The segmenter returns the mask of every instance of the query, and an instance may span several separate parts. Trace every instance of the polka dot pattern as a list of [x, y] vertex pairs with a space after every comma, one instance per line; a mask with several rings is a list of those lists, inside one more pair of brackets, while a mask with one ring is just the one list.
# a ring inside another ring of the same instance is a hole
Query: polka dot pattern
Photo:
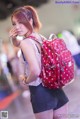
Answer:
[[40, 76], [42, 80], [43, 86], [50, 88], [50, 89], [55, 88], [59, 88], [66, 85], [68, 83], [74, 78], [74, 60], [73, 60], [71, 52], [67, 49], [65, 44], [63, 40], [61, 39], [55, 38], [57, 39], [55, 39], [51, 41], [46, 40], [46, 41], [43, 42], [41, 52], [41, 58], [42, 68]]

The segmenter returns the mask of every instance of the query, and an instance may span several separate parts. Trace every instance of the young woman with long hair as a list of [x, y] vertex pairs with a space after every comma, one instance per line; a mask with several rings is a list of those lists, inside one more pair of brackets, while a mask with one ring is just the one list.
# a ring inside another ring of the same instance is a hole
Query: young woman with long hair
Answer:
[[10, 30], [9, 34], [12, 39], [13, 44], [21, 49], [22, 54], [22, 58], [21, 58], [24, 63], [26, 67], [26, 70], [24, 71], [25, 68], [23, 66], [23, 73], [21, 74], [19, 79], [20, 81], [21, 82], [29, 86], [31, 96], [31, 100], [33, 111], [35, 115], [36, 119], [67, 119], [68, 113], [68, 101], [69, 101], [63, 90], [61, 88], [59, 89], [49, 89], [45, 87], [42, 85], [42, 81], [39, 76], [41, 71], [41, 48], [39, 43], [33, 40], [30, 36], [33, 36], [37, 38], [40, 43], [42, 43], [42, 39], [40, 34], [38, 33], [40, 28], [41, 28], [41, 23], [39, 19], [38, 15], [35, 9], [31, 6], [24, 6], [15, 10], [11, 16], [12, 25], [13, 25], [12, 29]]

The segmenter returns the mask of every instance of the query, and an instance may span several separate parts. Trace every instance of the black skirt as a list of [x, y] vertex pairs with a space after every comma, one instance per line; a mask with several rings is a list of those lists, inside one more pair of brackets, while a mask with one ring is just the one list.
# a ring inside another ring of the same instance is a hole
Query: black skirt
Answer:
[[41, 84], [37, 86], [29, 86], [30, 91], [31, 95], [31, 101], [34, 114], [35, 113], [37, 113], [45, 111], [51, 109], [55, 110], [61, 107], [67, 103], [69, 101], [67, 97], [62, 89], [49, 89], [45, 87], [44, 88], [42, 84]]

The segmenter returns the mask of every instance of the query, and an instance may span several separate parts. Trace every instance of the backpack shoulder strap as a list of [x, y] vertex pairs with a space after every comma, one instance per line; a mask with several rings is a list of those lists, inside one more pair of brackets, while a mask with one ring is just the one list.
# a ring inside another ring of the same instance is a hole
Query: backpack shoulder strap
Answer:
[[34, 36], [30, 36], [27, 38], [30, 38], [40, 44], [41, 47], [42, 43]]
[[26, 60], [24, 56], [23, 51], [21, 49], [22, 56], [24, 61], [26, 61]]
[[39, 35], [41, 38], [41, 42], [37, 39], [39, 38], [35, 38], [37, 37], [30, 35], [32, 36], [27, 37], [30, 38], [32, 38], [30, 39], [37, 41], [35, 42], [39, 43], [39, 44], [42, 48], [42, 44], [46, 39], [46, 38], [40, 34]]
[[56, 39], [57, 37], [53, 32], [51, 35], [50, 33], [49, 40]]

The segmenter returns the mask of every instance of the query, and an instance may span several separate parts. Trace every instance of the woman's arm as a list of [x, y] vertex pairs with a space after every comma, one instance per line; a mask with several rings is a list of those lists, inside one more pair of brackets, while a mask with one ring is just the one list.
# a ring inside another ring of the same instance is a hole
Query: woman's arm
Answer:
[[19, 75], [25, 75], [25, 67], [26, 67], [24, 62], [22, 54], [21, 54], [19, 58]]
[[26, 80], [26, 83], [29, 83], [35, 80], [37, 80], [35, 79], [39, 76], [41, 69], [40, 69], [38, 61], [36, 57], [34, 48], [32, 44], [29, 40], [30, 39], [26, 39], [22, 41], [20, 45], [20, 47], [22, 50], [24, 54], [25, 58], [29, 65], [30, 73]]

